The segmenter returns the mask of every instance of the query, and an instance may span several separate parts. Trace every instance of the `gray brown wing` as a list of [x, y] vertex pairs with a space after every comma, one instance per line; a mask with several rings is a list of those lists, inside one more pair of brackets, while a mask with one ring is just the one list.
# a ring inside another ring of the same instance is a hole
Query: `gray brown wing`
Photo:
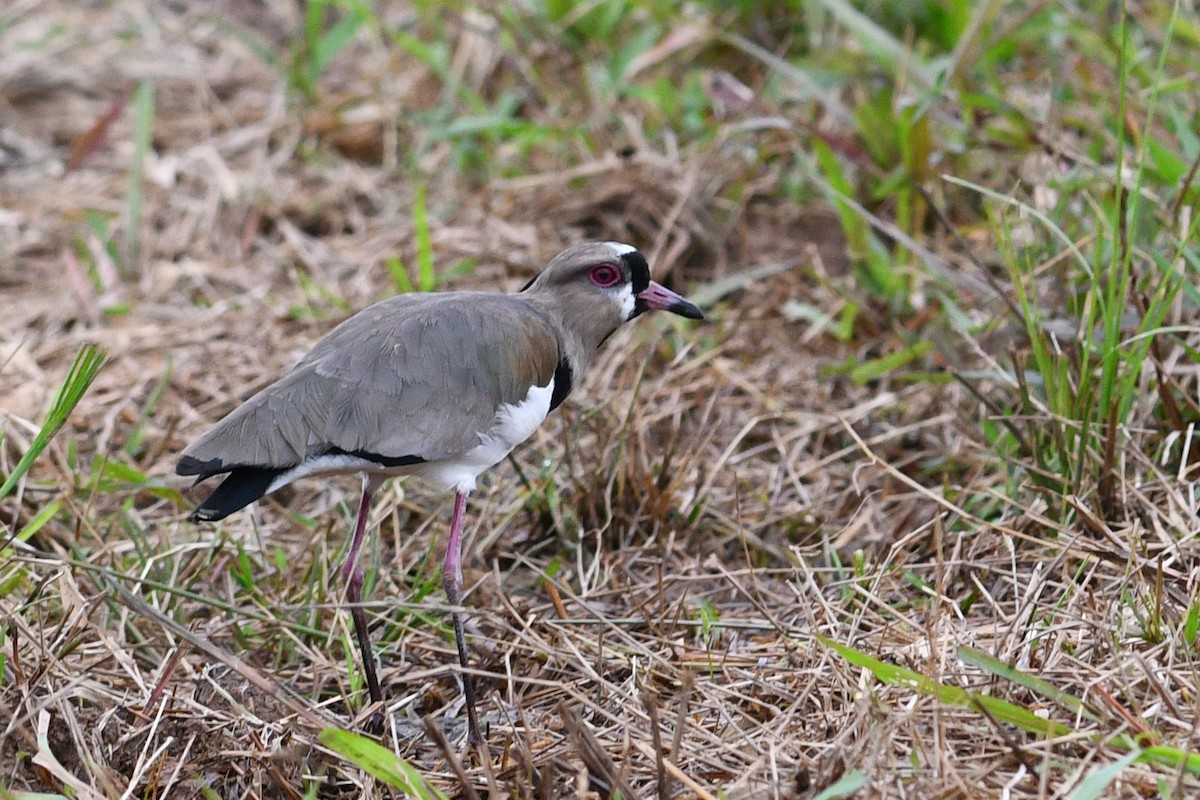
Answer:
[[479, 443], [479, 433], [490, 429], [499, 405], [521, 402], [531, 387], [548, 385], [559, 362], [559, 346], [552, 322], [518, 296], [459, 293], [451, 295], [401, 296], [376, 304], [338, 326], [319, 342], [289, 374], [249, 399], [184, 451], [180, 474], [215, 474], [239, 466], [291, 467], [308, 457], [330, 452], [369, 454], [388, 460], [415, 459], [429, 461], [460, 455]]

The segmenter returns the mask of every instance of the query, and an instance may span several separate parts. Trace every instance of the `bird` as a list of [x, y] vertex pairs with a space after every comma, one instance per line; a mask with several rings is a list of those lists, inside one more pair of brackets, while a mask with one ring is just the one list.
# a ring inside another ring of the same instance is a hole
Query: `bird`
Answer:
[[467, 500], [480, 474], [501, 461], [536, 430], [580, 382], [600, 347], [621, 325], [655, 309], [698, 320], [705, 316], [698, 306], [652, 279], [648, 260], [636, 247], [618, 242], [588, 242], [569, 247], [556, 256], [517, 293], [461, 291], [396, 294], [351, 316], [322, 337], [292, 370], [242, 403], [182, 451], [175, 472], [199, 482], [222, 475], [223, 479], [189, 515], [193, 522], [216, 522], [300, 479], [360, 474], [361, 493], [347, 554], [340, 568], [370, 697], [381, 725], [383, 701], [361, 596], [364, 576], [359, 560], [372, 503], [386, 479], [414, 475], [442, 491], [454, 491], [453, 513], [442, 566], [442, 584], [450, 607], [468, 722], [468, 743], [482, 743], [462, 619], [462, 536]]

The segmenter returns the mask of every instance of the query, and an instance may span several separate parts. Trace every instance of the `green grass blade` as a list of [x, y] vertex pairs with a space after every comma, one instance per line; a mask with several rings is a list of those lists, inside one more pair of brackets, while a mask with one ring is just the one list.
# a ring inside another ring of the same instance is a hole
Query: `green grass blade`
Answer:
[[819, 793], [813, 800], [838, 800], [851, 797], [860, 789], [868, 784], [868, 779], [865, 774], [857, 770], [853, 770]]
[[432, 45], [403, 30], [395, 30], [391, 34], [397, 45], [422, 62], [441, 80], [449, 90], [452, 97], [456, 97], [464, 103], [471, 114], [485, 114], [488, 110], [487, 104], [481, 96], [462, 83], [454, 73], [448, 49], [443, 41]]
[[1045, 719], [1024, 708], [1004, 700], [988, 695], [971, 694], [964, 691], [963, 693], [968, 699], [967, 706], [976, 709], [981, 709], [995, 720], [1013, 725], [1027, 732], [1043, 736], [1061, 737], [1076, 732], [1067, 725]]
[[995, 697], [972, 694], [961, 688], [942, 684], [913, 670], [883, 662], [857, 650], [822, 636], [816, 636], [818, 640], [854, 665], [867, 669], [879, 680], [890, 685], [906, 686], [950, 705], [981, 709], [999, 721], [1006, 722], [1028, 732], [1041, 735], [1062, 736], [1074, 732], [1066, 725], [1044, 719], [1021, 707]]
[[812, 145], [817, 163], [827, 182], [833, 190], [833, 195], [830, 199], [837, 211], [850, 252], [856, 257], [865, 259], [870, 251], [870, 229], [866, 222], [852, 210], [842, 198], [853, 197], [855, 193], [853, 185], [833, 151], [825, 142], [819, 139], [814, 139]]
[[153, 416], [164, 391], [170, 383], [173, 372], [173, 361], [168, 354], [166, 367], [162, 375], [152, 390], [123, 448], [124, 452], [133, 458], [142, 450], [146, 425]]
[[911, 346], [861, 364], [851, 370], [850, 376], [856, 385], [861, 385], [881, 377], [903, 366], [919, 360], [927, 354], [932, 348], [932, 343], [928, 341], [921, 341]]
[[315, 86], [316, 79], [324, 72], [330, 61], [349, 45], [360, 27], [367, 18], [366, 11], [359, 6], [348, 10], [346, 15], [327, 31], [317, 36], [311, 56], [310, 75]]
[[1138, 761], [1141, 756], [1140, 751], [1132, 751], [1119, 759], [1089, 774], [1075, 789], [1068, 797], [1068, 800], [1095, 800], [1106, 796], [1113, 783], [1127, 767]]
[[972, 666], [1031, 690], [1092, 721], [1098, 721], [1097, 715], [1078, 698], [1059, 689], [1046, 681], [1014, 668], [988, 654], [974, 648], [964, 647], [957, 651], [958, 659], [968, 666]]
[[[1069, 726], [1039, 717], [1026, 709], [993, 696], [973, 694], [959, 688], [942, 684], [910, 669], [886, 663], [855, 649], [819, 635], [817, 639], [852, 664], [867, 669], [880, 681], [894, 686], [907, 686], [923, 694], [935, 697], [942, 703], [981, 710], [994, 720], [1010, 724], [1027, 732], [1045, 736], [1064, 736], [1075, 732]], [[1200, 753], [1193, 753], [1169, 746], [1155, 745], [1143, 748], [1131, 737], [1122, 735], [1103, 742], [1108, 746], [1120, 750], [1129, 751], [1135, 761], [1152, 763], [1193, 774], [1200, 774]], [[987, 656], [977, 660], [980, 667], [1005, 677], [1006, 667]], [[1019, 683], [1039, 692], [1027, 675], [1023, 676]], [[1087, 715], [1086, 708], [1081, 705], [1081, 713]], [[1039, 686], [1045, 682], [1035, 681]], [[992, 670], [998, 665], [1002, 669]]]
[[[758, 60], [797, 86], [804, 97], [821, 97], [827, 94], [826, 88], [810, 73], [794, 65], [785, 59], [745, 37], [734, 32], [716, 29], [712, 31], [713, 38]], [[829, 98], [829, 105], [839, 117], [847, 117], [848, 113], [835, 98]]]
[[[61, 496], [41, 508], [37, 513], [13, 538], [17, 541], [26, 542], [56, 515], [63, 503]], [[0, 559], [8, 559], [12, 554], [12, 548], [4, 548], [0, 553]]]
[[1144, 763], [1156, 764], [1174, 770], [1183, 770], [1193, 775], [1200, 775], [1200, 753], [1192, 752], [1165, 745], [1153, 745], [1140, 749], [1140, 760]]
[[949, 183], [972, 191], [1003, 204], [1012, 206], [1038, 221], [1058, 239], [1072, 255], [1082, 274], [1091, 280], [1096, 280], [1094, 270], [1088, 258], [1081, 250], [1078, 244], [1067, 235], [1058, 224], [1047, 215], [1014, 197], [1000, 193], [984, 186], [944, 173], [941, 178]]
[[154, 84], [143, 79], [137, 86], [133, 96], [134, 121], [133, 128], [134, 153], [130, 168], [126, 204], [126, 250], [120, 272], [127, 277], [138, 274], [141, 259], [140, 242], [144, 200], [144, 180], [147, 157], [150, 151], [155, 109]]
[[1183, 632], [1185, 642], [1192, 647], [1196, 644], [1197, 634], [1200, 633], [1200, 598], [1193, 597], [1189, 605], [1185, 620]]
[[396, 288], [398, 293], [412, 293], [415, 289], [413, 284], [402, 259], [394, 255], [389, 257], [385, 260], [385, 264]]
[[819, 4], [856, 36], [867, 51], [891, 73], [895, 74], [906, 68], [906, 75], [924, 89], [930, 89], [934, 84], [933, 78], [910, 47], [892, 35], [845, 0], [817, 0]]
[[420, 291], [425, 292], [433, 291], [438, 284], [434, 273], [432, 248], [425, 196], [425, 186], [419, 186], [413, 199], [413, 207], [414, 227], [417, 247], [418, 287]]
[[87, 343], [80, 348], [40, 430], [12, 472], [0, 486], [0, 500], [6, 497], [45, 449], [53, 437], [62, 427], [93, 381], [108, 356], [96, 343]]
[[[15, 552], [11, 546], [7, 546], [0, 549], [0, 562], [6, 566], [10, 563], [15, 564], [15, 568], [0, 576], [0, 599], [2, 599], [24, 583], [27, 573], [26, 568], [18, 562], [9, 562]], [[46, 524], [56, 516], [64, 500], [60, 497], [43, 507], [7, 544], [16, 541], [26, 542]], [[0, 640], [4, 635], [0, 634]]]
[[401, 757], [370, 739], [355, 733], [330, 726], [318, 734], [318, 742], [364, 770], [385, 784], [423, 800], [449, 800], [445, 794], [427, 782], [417, 769]]

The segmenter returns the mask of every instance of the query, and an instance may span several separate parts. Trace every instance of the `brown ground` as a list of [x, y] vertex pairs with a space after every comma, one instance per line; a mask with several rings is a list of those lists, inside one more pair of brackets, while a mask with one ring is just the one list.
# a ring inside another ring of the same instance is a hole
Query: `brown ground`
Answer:
[[[100, 341], [110, 359], [65, 429], [0, 517], [16, 531], [56, 497], [62, 510], [0, 569], [0, 608], [7, 617], [0, 702], [0, 787], [91, 796], [354, 796], [380, 783], [315, 742], [324, 724], [353, 728], [363, 720], [357, 663], [336, 577], [356, 481], [306, 482], [214, 527], [184, 521], [200, 494], [172, 474], [179, 451], [198, 433], [290, 365], [334, 322], [394, 290], [385, 259], [415, 263], [414, 185], [426, 182], [434, 260], [443, 271], [469, 258], [474, 267], [438, 287], [513, 291], [564, 244], [593, 237], [637, 243], [670, 286], [708, 301], [704, 325], [651, 317], [616, 334], [578, 392], [515, 457], [489, 473], [470, 504], [468, 580], [472, 643], [493, 760], [459, 754], [477, 789], [537, 796], [570, 795], [624, 781], [635, 795], [810, 797], [853, 769], [867, 776], [866, 797], [1056, 796], [1113, 755], [1102, 739], [1149, 722], [1177, 748], [1194, 738], [1195, 673], [1171, 640], [1154, 641], [1131, 608], [1179, 622], [1196, 574], [1167, 531], [1196, 530], [1194, 513], [1176, 483], [1131, 449], [1125, 516], [1064, 530], [1034, 493], [1016, 495], [980, 432], [985, 408], [958, 383], [935, 381], [949, 352], [982, 370], [1008, 346], [1003, 326], [970, 349], [914, 312], [867, 304], [847, 342], [833, 336], [833, 322], [855, 286], [836, 216], [820, 204], [784, 201], [771, 168], [747, 164], [728, 141], [672, 150], [628, 108], [586, 109], [568, 97], [528, 110], [535, 119], [580, 118], [591, 146], [551, 143], [522, 160], [498, 147], [487, 164], [462, 166], [414, 115], [443, 101], [442, 83], [402, 50], [360, 42], [328, 70], [317, 106], [305, 108], [229, 24], [281, 51], [292, 20], [284, 10], [224, 2], [228, 25], [179, 4], [32, 2], [0, 36], [0, 402], [4, 415], [0, 473], [16, 463], [81, 342]], [[413, 483], [389, 488], [378, 505], [371, 611], [390, 711], [384, 742], [452, 796], [463, 792], [444, 751], [426, 735], [420, 717], [430, 713], [459, 749], [464, 718], [436, 568], [451, 503]], [[1043, 711], [1079, 733], [1039, 738], [984, 713], [878, 680], [814, 639], [818, 634], [938, 680]], [[138, 79], [154, 82], [155, 119], [141, 224], [131, 238], [127, 218], [134, 111], [123, 99]], [[1101, 719], [1087, 720], [956, 658], [966, 645], [1086, 698]], [[464, 25], [452, 24], [455, 70], [472, 86], [512, 80], [513, 67]], [[921, 336], [938, 343], [917, 381], [890, 374], [859, 386], [840, 368], [896, 351]], [[1197, 783], [1168, 771], [1134, 766], [1117, 785], [1123, 797], [1153, 794], [1160, 778], [1194, 793]], [[958, 301], [983, 323], [1004, 313], [964, 262]], [[583, 736], [613, 760], [615, 775], [585, 759]], [[790, 147], [783, 133], [763, 136], [764, 149]], [[781, 269], [748, 281], [745, 271], [770, 263]], [[43, 734], [56, 762], [33, 758]], [[801, 305], [830, 315], [816, 322], [795, 313]]]

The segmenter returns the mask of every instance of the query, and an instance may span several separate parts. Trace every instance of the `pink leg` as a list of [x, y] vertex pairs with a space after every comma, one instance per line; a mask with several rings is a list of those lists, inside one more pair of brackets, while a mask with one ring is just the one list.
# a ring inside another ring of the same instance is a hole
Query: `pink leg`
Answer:
[[442, 572], [442, 583], [449, 602], [455, 609], [451, 612], [460, 664], [463, 671], [461, 676], [468, 717], [468, 744], [482, 744], [476, 713], [473, 683], [467, 671], [469, 663], [461, 612], [462, 573], [461, 542], [467, 496], [467, 492], [457, 492], [455, 502], [450, 533], [447, 543]]
[[[372, 499], [383, 480], [377, 476], [364, 476], [361, 498], [353, 536], [347, 556], [341, 568], [342, 579], [347, 582], [347, 596], [361, 653], [363, 667], [371, 699], [375, 703], [380, 703], [383, 699], [375, 668], [375, 663], [365, 613], [361, 603], [361, 592], [365, 575], [358, 562], [360, 549], [365, 538], [366, 526]], [[383, 717], [379, 717], [378, 722], [381, 727]]]

